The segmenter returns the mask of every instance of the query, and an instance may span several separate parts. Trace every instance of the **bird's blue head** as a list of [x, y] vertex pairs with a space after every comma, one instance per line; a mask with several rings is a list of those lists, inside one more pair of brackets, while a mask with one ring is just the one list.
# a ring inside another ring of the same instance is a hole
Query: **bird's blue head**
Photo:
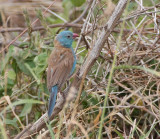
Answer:
[[63, 31], [59, 33], [56, 38], [57, 41], [60, 42], [61, 45], [67, 48], [71, 48], [72, 47], [72, 43], [75, 38], [79, 36], [77, 35], [79, 34], [73, 33], [70, 31]]

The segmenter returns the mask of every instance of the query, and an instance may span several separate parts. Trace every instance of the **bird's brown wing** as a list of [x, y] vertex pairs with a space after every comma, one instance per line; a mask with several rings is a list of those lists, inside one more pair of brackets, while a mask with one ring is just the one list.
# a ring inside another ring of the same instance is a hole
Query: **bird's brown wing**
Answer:
[[64, 83], [65, 83], [69, 76], [73, 65], [74, 59], [72, 52], [72, 50], [68, 48], [59, 47], [59, 48], [54, 49], [51, 54], [48, 61], [48, 65], [47, 78], [47, 86], [50, 91], [52, 87], [56, 85], [58, 85], [59, 88], [61, 88]]

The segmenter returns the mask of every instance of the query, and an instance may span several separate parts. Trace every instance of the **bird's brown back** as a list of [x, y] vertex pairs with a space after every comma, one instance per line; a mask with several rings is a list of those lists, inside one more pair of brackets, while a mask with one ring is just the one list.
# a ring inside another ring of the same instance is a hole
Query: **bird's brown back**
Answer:
[[59, 89], [61, 88], [68, 78], [69, 78], [70, 74], [73, 65], [74, 59], [74, 55], [73, 57], [72, 50], [70, 48], [66, 48], [62, 46], [56, 41], [54, 42], [55, 46], [55, 47], [50, 56], [48, 60], [48, 64], [47, 77], [47, 86], [50, 91], [52, 87], [56, 85], [58, 85]]

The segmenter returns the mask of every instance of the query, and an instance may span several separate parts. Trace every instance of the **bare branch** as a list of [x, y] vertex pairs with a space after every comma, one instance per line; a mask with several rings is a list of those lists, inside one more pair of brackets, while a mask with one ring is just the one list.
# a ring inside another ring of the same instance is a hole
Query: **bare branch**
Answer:
[[[70, 23], [67, 23], [63, 24], [57, 24], [49, 25], [47, 26], [51, 28], [62, 27], [72, 27], [81, 28], [82, 26], [82, 24], [76, 24]], [[0, 33], [9, 32], [20, 32], [24, 30], [25, 30], [25, 28], [21, 28], [20, 27], [16, 28], [2, 28], [0, 29]], [[32, 31], [37, 31], [44, 30], [46, 29], [42, 26], [38, 26], [40, 27], [36, 27], [32, 28]]]

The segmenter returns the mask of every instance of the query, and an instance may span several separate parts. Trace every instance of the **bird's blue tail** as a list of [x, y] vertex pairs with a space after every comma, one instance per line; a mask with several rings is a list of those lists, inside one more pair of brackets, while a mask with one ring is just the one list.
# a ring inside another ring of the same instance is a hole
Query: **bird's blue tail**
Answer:
[[49, 101], [48, 114], [49, 118], [50, 117], [54, 108], [55, 104], [58, 91], [58, 86], [56, 85], [52, 87]]

